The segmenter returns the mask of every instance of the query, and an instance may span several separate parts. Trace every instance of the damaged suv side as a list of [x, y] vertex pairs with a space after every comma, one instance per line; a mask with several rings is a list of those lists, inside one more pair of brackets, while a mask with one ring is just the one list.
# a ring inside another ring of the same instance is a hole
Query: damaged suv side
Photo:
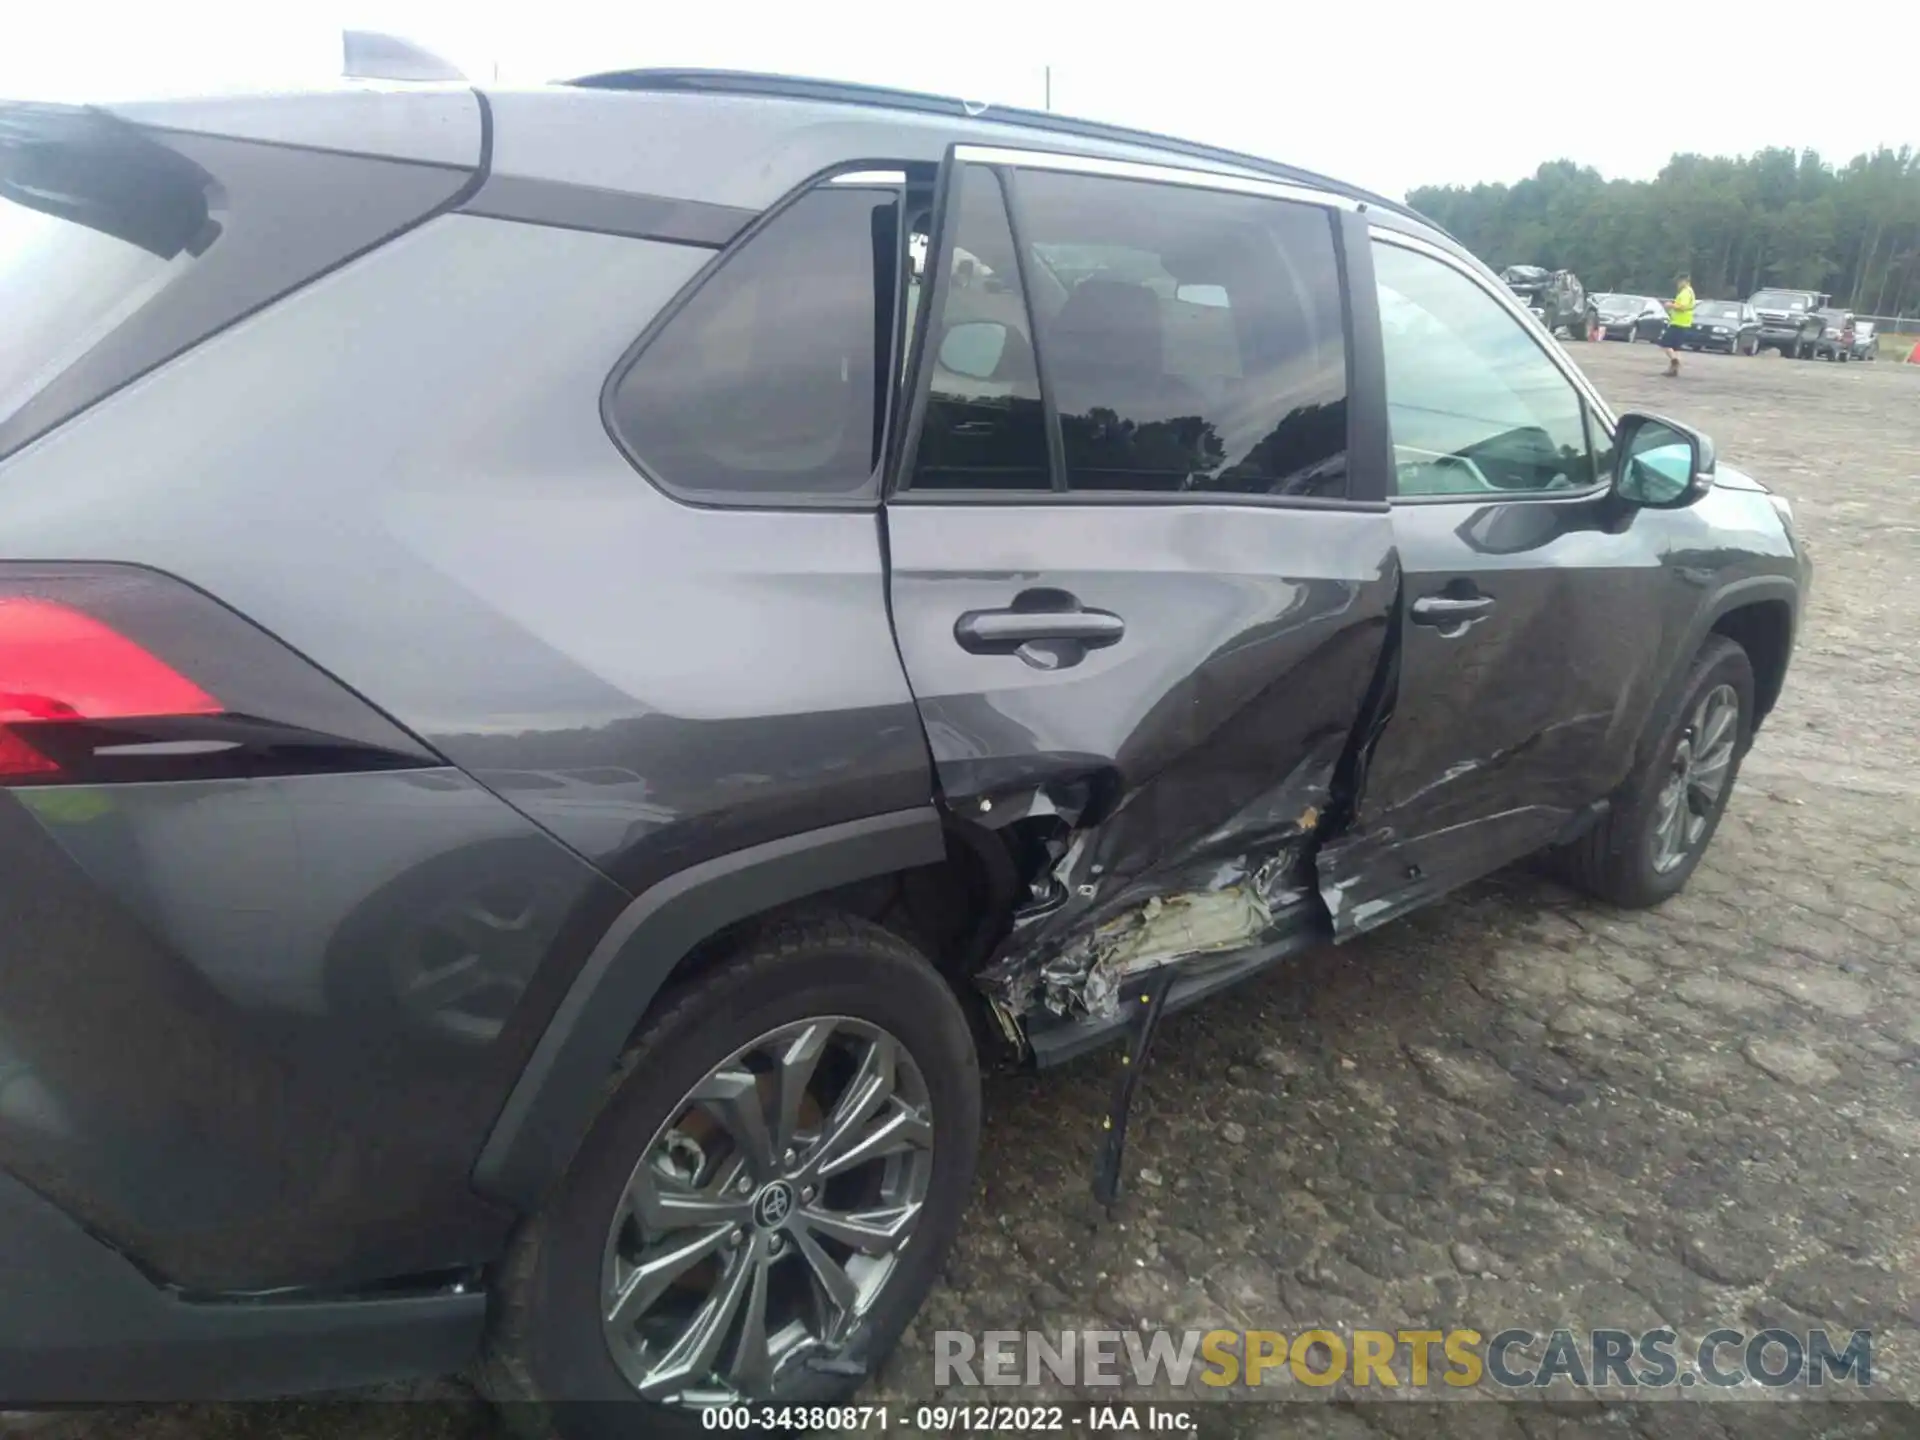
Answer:
[[[1613, 904], [1655, 905], [1688, 882], [1784, 679], [1809, 570], [1787, 506], [1674, 421], [1613, 413], [1500, 279], [1403, 206], [1280, 164], [1064, 118], [780, 77], [634, 71], [525, 91], [445, 87], [95, 109], [0, 105], [0, 217], [35, 243], [0, 255], [0, 309], [24, 340], [0, 399], [0, 911], [7, 1066], [29, 1103], [0, 1106], [0, 1264], [29, 1279], [0, 1310], [0, 1402], [152, 1399], [341, 1387], [468, 1365], [504, 1401], [635, 1401], [649, 1434], [710, 1403], [843, 1397], [888, 1353], [933, 1284], [966, 1205], [981, 1128], [978, 1042], [1051, 1066], [1109, 1040], [1128, 1046], [1092, 1171], [1103, 1201], [1121, 1194], [1127, 1112], [1161, 1016], [1316, 944], [1345, 941], [1531, 853]], [[553, 1406], [548, 1418], [574, 1436], [632, 1433], [609, 1406]]]
[[[958, 151], [945, 256], [967, 255], [961, 271], [936, 273], [912, 456], [887, 507], [896, 629], [948, 806], [960, 823], [994, 832], [1012, 855], [1023, 898], [978, 980], [1010, 1041], [1050, 1063], [1106, 1038], [1141, 997], [1180, 1003], [1325, 938], [1346, 939], [1514, 859], [1551, 848], [1587, 887], [1622, 904], [1652, 904], [1681, 887], [1716, 821], [1739, 756], [1779, 688], [1805, 563], [1775, 501], [1715, 460], [1705, 439], [1651, 416], [1616, 422], [1560, 352], [1541, 343], [1496, 282], [1406, 219], [1335, 195], [1273, 191], [1040, 154]], [[1742, 704], [1694, 742], [1655, 732], [1694, 698], [1688, 670], [1716, 625], [1745, 638]], [[1746, 516], [1772, 536], [1754, 553], [1717, 553], [1717, 593], [1664, 584]], [[1632, 836], [1649, 823], [1687, 843], [1642, 864]], [[994, 366], [969, 374], [986, 335]]]

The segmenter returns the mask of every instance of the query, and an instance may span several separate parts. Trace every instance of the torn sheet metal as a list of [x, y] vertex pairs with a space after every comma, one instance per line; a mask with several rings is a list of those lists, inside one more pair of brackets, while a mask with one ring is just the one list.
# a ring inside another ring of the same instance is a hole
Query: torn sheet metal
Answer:
[[1119, 1011], [1119, 992], [1129, 977], [1161, 966], [1245, 949], [1265, 934], [1272, 925], [1275, 906], [1267, 891], [1275, 887], [1283, 894], [1297, 893], [1290, 876], [1277, 888], [1274, 882], [1290, 867], [1296, 853], [1291, 849], [1271, 858], [1261, 874], [1251, 875], [1235, 867], [1239, 880], [1223, 887], [1154, 897], [1074, 940], [1040, 967], [1039, 1001], [1055, 1014], [1109, 1017]]
[[1152, 805], [1124, 805], [1101, 824], [1054, 843], [1057, 856], [1047, 887], [1055, 901], [1022, 916], [978, 981], [1005, 1018], [1043, 1009], [1061, 1017], [1110, 1017], [1118, 1011], [1120, 986], [1130, 977], [1148, 969], [1246, 949], [1268, 935], [1277, 916], [1312, 894], [1311, 848], [1329, 802], [1329, 789], [1345, 736], [1328, 735], [1280, 783], [1243, 806], [1226, 823], [1180, 844], [1156, 829]]

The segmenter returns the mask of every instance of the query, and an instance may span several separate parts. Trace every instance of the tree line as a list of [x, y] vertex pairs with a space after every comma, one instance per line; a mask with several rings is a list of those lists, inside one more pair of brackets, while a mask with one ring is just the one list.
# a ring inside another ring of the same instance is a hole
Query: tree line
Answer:
[[1768, 285], [1829, 292], [1836, 303], [1863, 314], [1910, 315], [1920, 311], [1920, 155], [1905, 146], [1860, 155], [1838, 167], [1813, 152], [1770, 149], [1739, 158], [1676, 154], [1653, 181], [1606, 180], [1595, 170], [1565, 160], [1550, 162], [1516, 184], [1422, 187], [1409, 192], [1408, 200], [1496, 269], [1517, 263], [1572, 269], [1591, 291], [1669, 295], [1676, 273], [1688, 271], [1701, 298], [1743, 298]]

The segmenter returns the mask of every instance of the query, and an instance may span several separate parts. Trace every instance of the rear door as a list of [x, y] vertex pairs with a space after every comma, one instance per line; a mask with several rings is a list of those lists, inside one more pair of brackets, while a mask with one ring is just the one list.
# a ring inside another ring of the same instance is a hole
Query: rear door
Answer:
[[1397, 672], [1390, 715], [1366, 763], [1354, 825], [1320, 857], [1319, 877], [1340, 936], [1366, 929], [1552, 841], [1582, 807], [1618, 784], [1665, 660], [1666, 604], [1672, 581], [1663, 573], [1659, 518], [1618, 505], [1608, 493], [1609, 423], [1558, 347], [1541, 341], [1501, 289], [1437, 247], [1388, 232], [1376, 232], [1373, 258], [1394, 458], [1393, 531], [1403, 573]]
[[1363, 222], [1332, 196], [1226, 177], [1046, 154], [961, 148], [952, 157], [928, 274], [915, 411], [887, 515], [895, 628], [947, 801], [958, 814], [1008, 836], [1031, 904], [995, 972], [1008, 1008], [1111, 1013], [1116, 975], [1183, 955], [1241, 947], [1310, 901], [1306, 851], [1327, 810], [1336, 769], [1380, 664], [1396, 583], [1375, 350], [1350, 345], [1352, 333], [1375, 334], [1370, 281], [1348, 297], [1342, 275], [1368, 264]]

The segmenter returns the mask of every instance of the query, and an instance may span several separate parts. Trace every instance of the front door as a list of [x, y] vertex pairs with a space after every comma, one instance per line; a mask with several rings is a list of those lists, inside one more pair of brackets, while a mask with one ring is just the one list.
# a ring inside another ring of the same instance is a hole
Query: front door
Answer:
[[1320, 880], [1339, 935], [1362, 930], [1553, 841], [1580, 809], [1617, 783], [1664, 658], [1660, 556], [1650, 526], [1608, 496], [1606, 425], [1562, 362], [1496, 289], [1438, 250], [1377, 232], [1374, 259], [1394, 456], [1393, 530], [1402, 570], [1399, 663], [1390, 716], [1366, 766], [1354, 823], [1320, 858]]
[[1112, 1015], [1124, 976], [1172, 960], [1242, 948], [1313, 901], [1307, 856], [1350, 732], [1380, 665], [1395, 588], [1383, 434], [1349, 433], [1347, 317], [1339, 253], [1366, 259], [1362, 221], [1333, 197], [1155, 167], [963, 148], [948, 165], [943, 228], [931, 257], [915, 422], [886, 517], [895, 628], [947, 802], [956, 815], [1006, 840], [1027, 906], [988, 977], [994, 996], [1013, 1014]]

